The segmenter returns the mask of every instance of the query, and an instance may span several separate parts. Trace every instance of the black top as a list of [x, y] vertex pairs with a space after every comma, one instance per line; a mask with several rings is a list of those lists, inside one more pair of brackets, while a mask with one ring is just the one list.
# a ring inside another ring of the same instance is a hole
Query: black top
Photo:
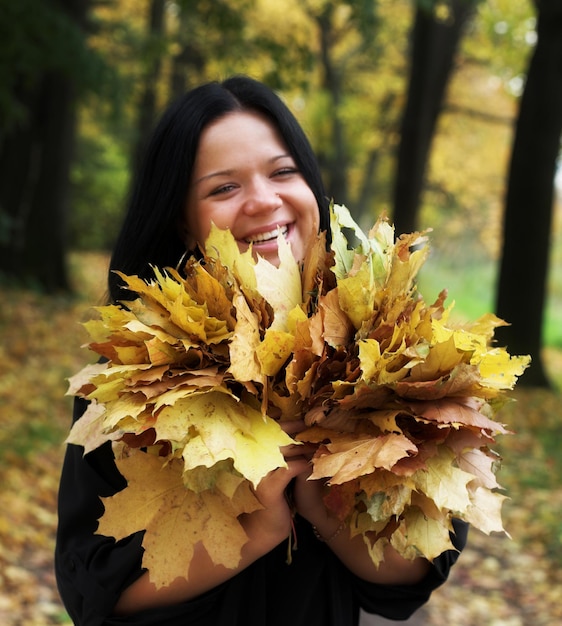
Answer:
[[[67, 610], [74, 623], [81, 626], [117, 625], [156, 626], [188, 625], [193, 626], [342, 626], [357, 626], [360, 609], [392, 619], [406, 619], [427, 600], [434, 589], [445, 581], [458, 555], [457, 551], [448, 551], [436, 559], [429, 573], [420, 584], [409, 586], [384, 586], [366, 582], [351, 574], [325, 544], [316, 539], [308, 522], [298, 516], [295, 521], [298, 545], [290, 565], [286, 564], [288, 547], [286, 541], [229, 580], [194, 600], [169, 607], [143, 611], [128, 617], [111, 617], [112, 610], [122, 591], [142, 574], [142, 531], [116, 543], [113, 539], [94, 534], [104, 507], [98, 497], [109, 497], [126, 486], [125, 481], [116, 468], [110, 443], [84, 456], [82, 446], [68, 445], [61, 479], [59, 497], [59, 522], [55, 555], [55, 565], [58, 588]], [[467, 526], [455, 520], [456, 536], [452, 538], [456, 547], [461, 550], [466, 542]], [[75, 404], [75, 419], [81, 415], [86, 405], [79, 398]]]

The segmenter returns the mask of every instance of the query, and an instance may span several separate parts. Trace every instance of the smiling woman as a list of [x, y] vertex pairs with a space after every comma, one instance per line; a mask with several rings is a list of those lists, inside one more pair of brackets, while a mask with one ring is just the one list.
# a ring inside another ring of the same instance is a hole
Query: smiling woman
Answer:
[[[306, 428], [303, 420], [291, 414], [276, 425], [283, 438], [276, 451], [283, 461], [253, 487], [252, 498], [259, 506], [246, 507], [238, 517], [245, 536], [238, 566], [226, 567], [211, 556], [227, 551], [230, 541], [226, 526], [215, 523], [216, 533], [197, 543], [189, 561], [172, 541], [159, 559], [175, 561], [185, 574], [157, 588], [143, 562], [143, 530], [118, 540], [96, 533], [104, 507], [100, 498], [110, 497], [126, 488], [126, 481], [117, 469], [110, 440], [86, 453], [81, 445], [69, 444], [61, 479], [55, 568], [60, 592], [74, 623], [89, 626], [109, 625], [280, 626], [357, 626], [361, 609], [394, 619], [405, 619], [428, 599], [432, 591], [445, 581], [459, 552], [449, 549], [430, 563], [424, 558], [405, 559], [388, 544], [383, 562], [376, 566], [364, 541], [325, 506], [325, 480], [311, 478], [311, 458], [316, 445], [294, 445], [293, 439]], [[152, 278], [153, 268], [176, 267], [187, 252], [204, 245], [212, 224], [229, 229], [241, 251], [249, 249], [279, 266], [277, 232], [282, 232], [299, 262], [322, 230], [330, 240], [328, 203], [314, 155], [302, 130], [281, 100], [269, 88], [248, 78], [236, 77], [221, 83], [208, 83], [188, 93], [166, 111], [148, 148], [112, 258], [109, 279], [110, 297], [124, 316], [136, 308], [131, 301], [142, 280], [126, 281], [124, 275]], [[152, 469], [156, 455], [140, 454], [135, 461], [146, 467], [147, 482], [160, 474]], [[466, 525], [455, 522], [453, 542], [459, 551], [465, 545]], [[205, 510], [193, 511], [192, 535], [204, 524]], [[88, 403], [81, 397], [75, 402], [75, 422], [88, 410]], [[287, 540], [295, 535], [299, 546], [287, 563]], [[245, 435], [258, 441], [258, 427], [254, 425]], [[230, 395], [214, 391], [225, 401], [233, 401]], [[95, 412], [104, 406], [91, 404]], [[192, 366], [183, 365], [188, 376]], [[131, 342], [118, 348], [131, 349]]]
[[[284, 157], [268, 173], [268, 180], [291, 178], [287, 170], [288, 165], [296, 168], [300, 181], [305, 183], [306, 195], [312, 193], [316, 204], [308, 207], [319, 220], [318, 229], [329, 232], [329, 204], [316, 159], [309, 142], [298, 122], [281, 100], [263, 84], [244, 77], [235, 77], [220, 83], [209, 83], [194, 89], [172, 104], [164, 113], [147, 148], [145, 158], [134, 181], [131, 201], [114, 249], [110, 268], [146, 278], [151, 277], [150, 265], [175, 267], [188, 248], [202, 243], [190, 229], [198, 226], [196, 217], [191, 215], [190, 196], [200, 198], [203, 184], [214, 200], [233, 194], [232, 181], [226, 177], [210, 188], [202, 177], [219, 172], [226, 173], [246, 167], [252, 150], [260, 146], [243, 137], [247, 129], [227, 122], [231, 115], [245, 121], [253, 120], [254, 131], [267, 133], [270, 152], [265, 158]], [[110, 298], [114, 301], [123, 300], [122, 281], [111, 271], [108, 278]], [[203, 143], [220, 156], [222, 165], [202, 162], [200, 147]], [[219, 137], [230, 126], [230, 137]], [[235, 143], [238, 147], [238, 153], [228, 148]], [[229, 163], [223, 157], [223, 153], [232, 155]], [[251, 231], [242, 234], [252, 237], [256, 233]], [[213, 132], [217, 125], [221, 127], [221, 133]], [[278, 176], [270, 177], [277, 170]], [[274, 219], [273, 228], [278, 228]]]
[[187, 246], [191, 248], [207, 239], [212, 222], [221, 229], [230, 229], [242, 251], [252, 245], [253, 252], [278, 265], [277, 236], [280, 231], [290, 243], [294, 257], [302, 262], [309, 241], [317, 234], [319, 226], [319, 212], [315, 197], [276, 129], [263, 115], [251, 112], [234, 112], [226, 115], [207, 127], [202, 133], [187, 198], [184, 226]]

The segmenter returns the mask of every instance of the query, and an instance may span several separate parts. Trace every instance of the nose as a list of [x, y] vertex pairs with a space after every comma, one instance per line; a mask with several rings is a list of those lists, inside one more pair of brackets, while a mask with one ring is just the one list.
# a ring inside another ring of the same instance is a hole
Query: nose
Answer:
[[244, 205], [245, 212], [249, 214], [255, 214], [275, 211], [282, 206], [282, 201], [273, 183], [268, 179], [259, 177], [253, 180], [249, 186]]

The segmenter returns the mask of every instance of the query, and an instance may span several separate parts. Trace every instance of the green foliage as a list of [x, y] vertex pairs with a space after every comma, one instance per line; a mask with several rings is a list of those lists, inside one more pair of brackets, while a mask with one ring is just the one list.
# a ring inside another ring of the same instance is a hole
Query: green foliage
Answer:
[[93, 250], [111, 249], [122, 219], [129, 177], [128, 158], [117, 142], [113, 142], [108, 135], [82, 134], [79, 138], [76, 150], [76, 155], [71, 174], [69, 229], [69, 239], [74, 249]]
[[108, 66], [87, 47], [83, 26], [74, 22], [51, 2], [35, 0], [0, 0], [0, 103], [0, 118], [4, 120], [4, 131], [18, 120], [24, 120], [27, 114], [25, 94], [34, 88], [44, 74], [54, 72], [71, 77], [79, 92], [96, 88], [108, 81], [112, 74]]
[[535, 13], [532, 0], [488, 0], [480, 3], [478, 10], [478, 17], [473, 24], [470, 35], [464, 42], [464, 48], [467, 55], [481, 63], [485, 63], [493, 73], [503, 81], [507, 89], [518, 94], [522, 85], [522, 77], [526, 69], [529, 54], [535, 42]]

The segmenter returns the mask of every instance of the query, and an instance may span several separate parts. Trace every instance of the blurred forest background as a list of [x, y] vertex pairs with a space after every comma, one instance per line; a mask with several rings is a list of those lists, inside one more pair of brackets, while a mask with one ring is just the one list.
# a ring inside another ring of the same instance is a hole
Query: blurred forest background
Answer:
[[158, 115], [169, 101], [198, 83], [244, 72], [275, 87], [302, 123], [318, 155], [330, 196], [348, 207], [366, 229], [384, 212], [402, 233], [431, 227], [432, 254], [420, 277], [420, 290], [428, 302], [446, 287], [460, 320], [493, 311], [512, 324], [497, 334], [512, 354], [531, 354], [533, 363], [514, 394], [518, 401], [505, 409], [505, 421], [517, 434], [497, 444], [506, 461], [502, 481], [512, 499], [506, 506], [506, 527], [514, 539], [475, 537], [454, 574], [454, 582], [436, 594], [424, 615], [427, 624], [549, 625], [562, 618], [559, 602], [562, 526], [560, 386], [562, 382], [562, 275], [560, 142], [562, 127], [562, 3], [558, 0], [14, 0], [0, 0], [0, 469], [3, 478], [0, 488], [0, 623], [43, 626], [67, 621], [54, 587], [52, 563], [57, 481], [71, 410], [65, 380], [91, 358], [79, 346], [85, 338], [79, 325], [89, 306], [103, 301], [108, 254], [121, 221], [133, 165]]

